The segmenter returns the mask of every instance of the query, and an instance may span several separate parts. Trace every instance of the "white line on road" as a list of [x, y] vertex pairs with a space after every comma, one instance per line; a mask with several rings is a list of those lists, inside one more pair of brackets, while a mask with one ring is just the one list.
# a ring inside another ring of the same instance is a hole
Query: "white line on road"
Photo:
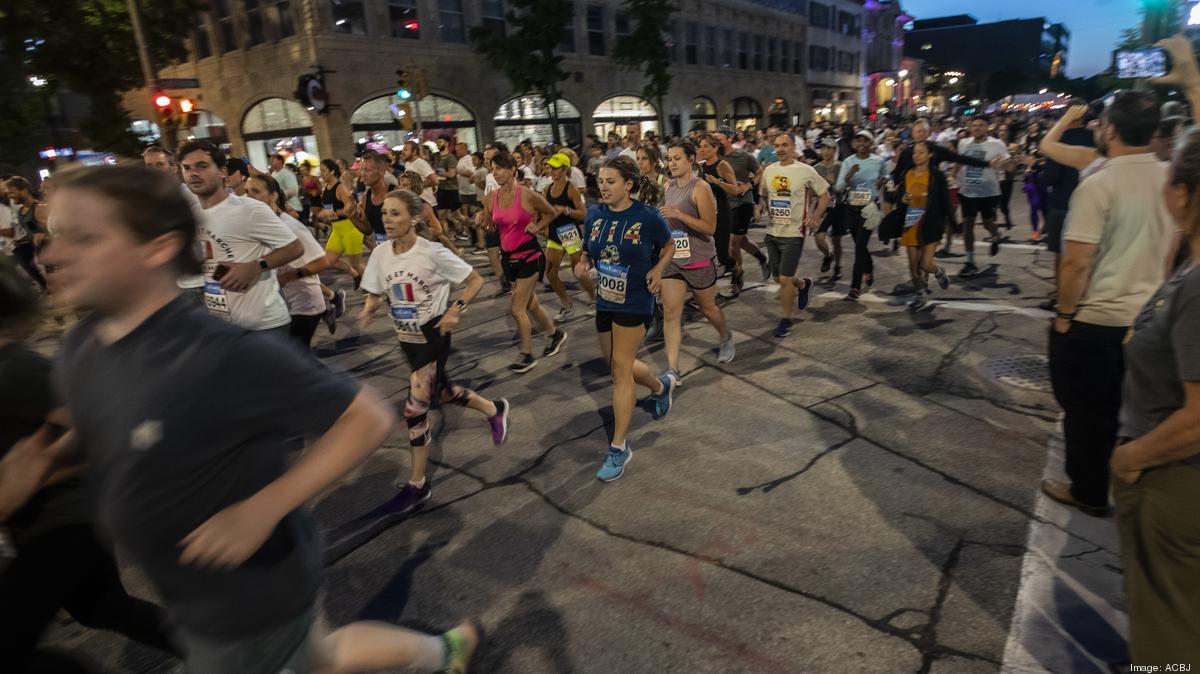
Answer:
[[[1053, 313], [1041, 309], [1022, 307], [1001, 303], [979, 302], [955, 300], [941, 300], [931, 297], [924, 311], [939, 307], [954, 310], [987, 313], [998, 313], [1019, 315], [1040, 320], [1048, 320], [1054, 317]], [[859, 297], [859, 301], [869, 303], [895, 306], [899, 310], [906, 308], [900, 297], [890, 297], [868, 292]], [[757, 283], [745, 285], [743, 291], [760, 289], [769, 294], [778, 294], [779, 286], [775, 284]], [[838, 291], [828, 291], [815, 296], [820, 299], [841, 300], [846, 296]]]

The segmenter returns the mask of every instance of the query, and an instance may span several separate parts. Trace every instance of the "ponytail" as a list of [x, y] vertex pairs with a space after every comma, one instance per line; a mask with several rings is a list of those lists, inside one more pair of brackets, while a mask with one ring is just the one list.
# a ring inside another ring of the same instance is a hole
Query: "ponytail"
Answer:
[[640, 175], [635, 187], [636, 197], [641, 202], [651, 206], [657, 206], [663, 195], [663, 191], [661, 185], [650, 179], [645, 175]]

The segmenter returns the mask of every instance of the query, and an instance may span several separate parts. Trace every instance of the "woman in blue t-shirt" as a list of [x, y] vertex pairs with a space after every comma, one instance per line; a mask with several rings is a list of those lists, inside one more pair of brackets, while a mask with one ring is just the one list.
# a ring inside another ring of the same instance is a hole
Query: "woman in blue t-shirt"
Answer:
[[574, 270], [577, 277], [585, 275], [594, 260], [597, 274], [597, 312], [595, 320], [603, 353], [609, 361], [613, 379], [614, 432], [607, 457], [596, 477], [608, 483], [620, 477], [632, 454], [625, 437], [635, 402], [635, 382], [650, 389], [655, 407], [655, 418], [665, 417], [671, 406], [674, 380], [666, 376], [655, 377], [648, 365], [637, 358], [637, 352], [653, 319], [654, 295], [661, 284], [663, 272], [672, 258], [674, 247], [668, 226], [658, 211], [642, 202], [654, 203], [656, 199], [640, 193], [643, 202], [632, 199], [638, 192], [653, 192], [659, 187], [642, 179], [632, 159], [619, 156], [605, 163], [597, 175], [602, 204], [590, 207], [584, 225], [586, 247], [582, 258]]

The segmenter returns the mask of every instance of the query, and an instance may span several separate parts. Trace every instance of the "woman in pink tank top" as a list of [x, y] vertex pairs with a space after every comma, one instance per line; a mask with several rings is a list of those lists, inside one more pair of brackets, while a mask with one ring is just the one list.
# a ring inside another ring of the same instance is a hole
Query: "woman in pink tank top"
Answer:
[[512, 285], [511, 312], [518, 327], [520, 339], [520, 356], [517, 362], [509, 366], [509, 371], [515, 373], [527, 372], [538, 363], [532, 354], [532, 318], [549, 338], [541, 357], [548, 357], [557, 354], [566, 338], [566, 333], [557, 329], [543, 310], [534, 292], [536, 284], [543, 278], [546, 261], [537, 236], [557, 214], [544, 197], [536, 191], [522, 187], [514, 178], [516, 166], [511, 156], [504, 152], [497, 152], [492, 159], [492, 174], [499, 186], [485, 202], [483, 221], [486, 227], [496, 229], [500, 239], [503, 272]]

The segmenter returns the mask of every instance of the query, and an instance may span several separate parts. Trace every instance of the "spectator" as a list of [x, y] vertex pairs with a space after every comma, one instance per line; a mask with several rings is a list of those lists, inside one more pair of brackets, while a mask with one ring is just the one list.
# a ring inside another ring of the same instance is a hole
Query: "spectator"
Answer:
[[1102, 116], [1096, 135], [1098, 149], [1110, 159], [1077, 187], [1072, 197], [1064, 237], [1064, 251], [1060, 261], [1058, 309], [1049, 338], [1050, 371], [1055, 397], [1063, 408], [1067, 482], [1045, 479], [1040, 488], [1050, 498], [1094, 516], [1108, 516], [1109, 461], [1117, 436], [1123, 370], [1122, 342], [1141, 307], [1163, 280], [1166, 260], [1175, 228], [1160, 196], [1167, 178], [1166, 168], [1150, 151], [1150, 141], [1159, 122], [1158, 106], [1150, 93], [1121, 91]]
[[[1200, 531], [1194, 515], [1200, 507], [1200, 271], [1191, 263], [1174, 274], [1140, 310], [1124, 350], [1126, 372], [1120, 418], [1120, 440], [1111, 460], [1129, 621], [1129, 651], [1132, 665], [1158, 665], [1161, 672], [1171, 663], [1200, 663]], [[1200, 131], [1188, 131], [1171, 165], [1164, 194], [1167, 210], [1182, 230], [1193, 252], [1200, 250]]]

